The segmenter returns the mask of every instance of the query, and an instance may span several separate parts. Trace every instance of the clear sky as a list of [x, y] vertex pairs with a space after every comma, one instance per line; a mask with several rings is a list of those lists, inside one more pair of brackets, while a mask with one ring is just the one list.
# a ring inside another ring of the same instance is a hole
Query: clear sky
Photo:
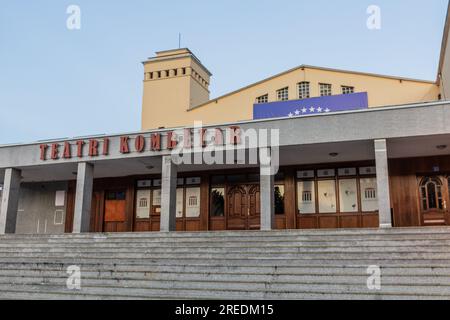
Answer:
[[[276, 0], [169, 0], [165, 1], [141, 0], [44, 0], [36, 1], [14, 0], [0, 0], [0, 143], [27, 142], [41, 139], [69, 137], [92, 134], [113, 133], [140, 130], [143, 69], [141, 62], [159, 50], [178, 48], [178, 32], [182, 33], [182, 47], [189, 47], [212, 73], [211, 97], [217, 96], [302, 64], [307, 64], [431, 80], [435, 81], [446, 11], [447, 0]], [[67, 7], [74, 4], [81, 8], [81, 30], [70, 30], [66, 27]], [[369, 16], [365, 11], [370, 4], [381, 7], [381, 30], [369, 30], [365, 24]]]

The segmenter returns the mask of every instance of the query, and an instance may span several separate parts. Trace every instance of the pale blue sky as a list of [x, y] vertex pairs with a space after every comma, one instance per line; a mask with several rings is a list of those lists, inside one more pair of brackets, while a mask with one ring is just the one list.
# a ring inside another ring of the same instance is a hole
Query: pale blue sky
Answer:
[[[447, 0], [313, 0], [276, 0], [230, 0], [226, 1], [186, 0], [151, 1], [73, 0], [44, 0], [36, 1], [14, 0], [0, 0], [0, 143], [26, 142], [41, 139], [139, 130], [143, 71], [142, 62], [156, 51], [178, 47], [178, 33], [182, 32], [182, 46], [190, 48], [213, 74], [211, 89], [212, 98], [301, 64], [307, 64], [432, 80], [436, 78]], [[81, 7], [81, 30], [70, 31], [66, 27], [66, 9], [71, 3]], [[381, 7], [382, 29], [377, 31], [368, 30], [366, 9], [371, 3]]]

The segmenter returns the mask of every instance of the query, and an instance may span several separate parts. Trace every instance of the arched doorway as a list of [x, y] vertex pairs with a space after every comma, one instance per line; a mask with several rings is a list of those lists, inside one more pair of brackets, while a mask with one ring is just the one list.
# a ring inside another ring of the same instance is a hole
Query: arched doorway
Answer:
[[450, 182], [449, 177], [437, 176], [430, 177], [423, 177], [419, 179], [419, 194], [422, 225], [427, 226], [434, 226], [449, 225], [450, 221], [447, 206], [448, 208], [449, 194], [449, 186]]

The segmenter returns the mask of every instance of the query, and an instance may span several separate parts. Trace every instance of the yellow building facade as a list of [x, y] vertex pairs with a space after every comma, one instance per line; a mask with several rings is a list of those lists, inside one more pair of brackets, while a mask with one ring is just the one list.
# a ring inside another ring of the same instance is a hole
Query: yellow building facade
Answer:
[[205, 124], [216, 124], [249, 120], [253, 119], [253, 107], [256, 102], [270, 102], [318, 97], [325, 95], [338, 95], [348, 93], [368, 92], [368, 103], [370, 108], [376, 107], [435, 101], [441, 98], [439, 85], [435, 82], [334, 69], [302, 65], [219, 97], [210, 100], [209, 88], [211, 73], [189, 49], [178, 49], [159, 52], [153, 57], [144, 62], [144, 75], [142, 117], [142, 129], [168, 128], [192, 125], [196, 121], [201, 121]]

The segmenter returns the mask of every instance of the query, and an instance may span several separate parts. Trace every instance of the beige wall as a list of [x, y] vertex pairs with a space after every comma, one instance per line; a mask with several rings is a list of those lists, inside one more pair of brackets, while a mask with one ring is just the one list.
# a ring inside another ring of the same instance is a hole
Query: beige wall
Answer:
[[438, 80], [439, 80], [442, 98], [444, 100], [450, 100], [450, 51], [448, 38], [449, 34], [449, 17], [447, 17], [446, 24], [443, 37], [444, 37], [442, 44], [441, 54], [440, 61], [440, 68], [438, 76]]
[[[190, 126], [195, 121], [202, 121], [206, 124], [215, 124], [245, 120], [251, 120], [253, 116], [253, 106], [257, 97], [268, 94], [270, 102], [276, 100], [276, 90], [289, 86], [289, 100], [298, 99], [298, 93], [297, 84], [302, 81], [310, 82], [310, 97], [319, 97], [319, 83], [327, 83], [332, 85], [332, 91], [334, 95], [342, 93], [341, 86], [353, 86], [356, 92], [368, 92], [369, 106], [374, 107], [433, 101], [438, 100], [439, 88], [435, 83], [429, 82], [387, 77], [310, 67], [297, 68], [221, 97], [208, 101], [209, 93], [192, 77], [187, 77], [189, 84], [189, 89], [180, 84], [167, 82], [162, 85], [151, 83], [144, 83], [144, 93], [142, 129], [151, 129], [159, 127], [167, 127]], [[192, 65], [199, 70], [203, 70], [194, 61]], [[184, 102], [188, 96], [190, 102]], [[187, 90], [182, 93], [178, 90]]]
[[[194, 106], [207, 102], [209, 99], [209, 92], [208, 88], [210, 79], [210, 74], [197, 60], [188, 49], [181, 49], [157, 53], [156, 57], [151, 58], [144, 63], [144, 78], [143, 91], [142, 114], [141, 120], [143, 129], [164, 127], [168, 127], [183, 118], [187, 110]], [[167, 77], [167, 70], [169, 74]]]

